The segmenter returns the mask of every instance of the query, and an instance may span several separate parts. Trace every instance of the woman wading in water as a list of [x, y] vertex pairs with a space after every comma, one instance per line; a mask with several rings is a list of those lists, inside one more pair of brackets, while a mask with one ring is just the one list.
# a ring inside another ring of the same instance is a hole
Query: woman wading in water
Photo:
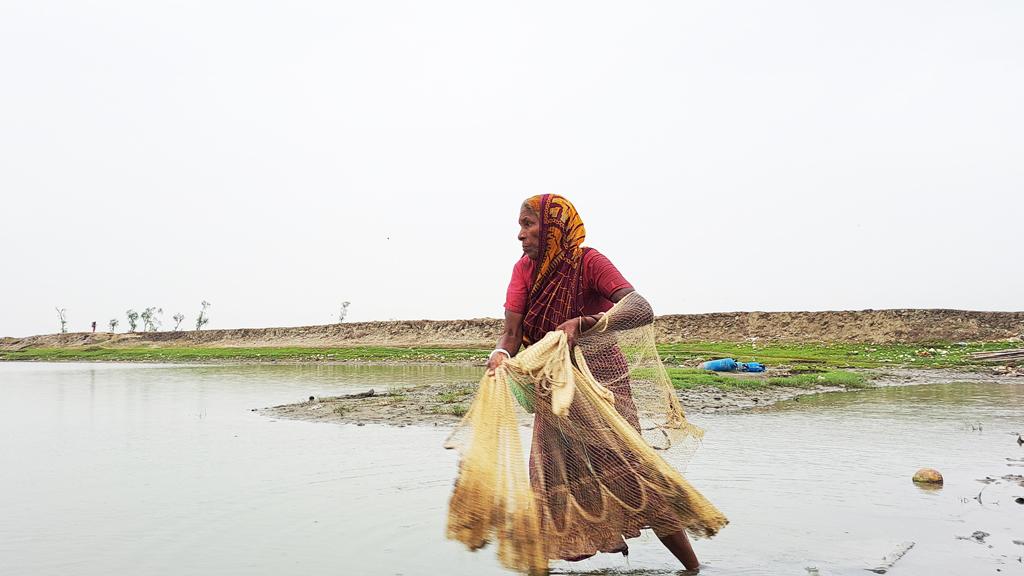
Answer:
[[[601, 552], [629, 553], [625, 539], [639, 536], [641, 528], [653, 528], [660, 540], [688, 570], [698, 570], [699, 563], [684, 529], [694, 527], [678, 515], [656, 490], [632, 487], [635, 463], [611, 454], [602, 457], [599, 446], [562, 434], [557, 421], [537, 416], [534, 427], [530, 463], [530, 483], [539, 503], [542, 530], [550, 558], [580, 560]], [[649, 306], [605, 256], [593, 249], [581, 247], [585, 234], [583, 223], [570, 201], [558, 195], [541, 195], [528, 198], [520, 209], [518, 238], [525, 254], [514, 266], [505, 304], [505, 330], [487, 364], [490, 373], [520, 350], [521, 345], [529, 346], [554, 330], [564, 331], [571, 350], [582, 333], [595, 325], [606, 311], [628, 295], [649, 311]], [[625, 359], [616, 351], [618, 359], [592, 358], [584, 353], [590, 371], [615, 394], [615, 409], [637, 432], [641, 432], [637, 411], [631, 396], [629, 377]], [[636, 505], [627, 494], [635, 494]], [[567, 419], [575, 418], [571, 409]], [[651, 311], [647, 323], [654, 319]]]

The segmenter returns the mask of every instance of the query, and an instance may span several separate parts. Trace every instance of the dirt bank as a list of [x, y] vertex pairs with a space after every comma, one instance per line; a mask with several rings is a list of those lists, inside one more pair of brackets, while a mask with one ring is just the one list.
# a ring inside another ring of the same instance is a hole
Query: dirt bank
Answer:
[[[1024, 312], [979, 312], [975, 311], [907, 309], [902, 310], [829, 311], [825, 312], [747, 312], [660, 316], [656, 322], [659, 343], [698, 342], [740, 342], [755, 339], [760, 343], [778, 342], [893, 343], [994, 341], [1021, 337], [1024, 333]], [[21, 338], [0, 338], [0, 350], [11, 351], [37, 347], [76, 347], [98, 345], [109, 347], [337, 347], [356, 346], [489, 348], [497, 340], [502, 322], [494, 318], [446, 321], [427, 320], [351, 323], [301, 327], [113, 334], [105, 333], [77, 333], [44, 335]]]

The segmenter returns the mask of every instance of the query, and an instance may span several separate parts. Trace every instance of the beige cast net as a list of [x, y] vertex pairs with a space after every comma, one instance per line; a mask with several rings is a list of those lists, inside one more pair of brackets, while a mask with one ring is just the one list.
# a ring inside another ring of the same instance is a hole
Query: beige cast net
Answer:
[[[634, 293], [625, 297], [579, 338], [572, 357], [563, 331], [554, 331], [505, 362], [491, 375], [485, 375], [466, 415], [445, 444], [460, 451], [459, 473], [449, 505], [448, 536], [475, 550], [496, 539], [499, 559], [506, 568], [532, 574], [546, 573], [549, 559], [581, 559], [599, 552], [626, 552], [625, 538], [638, 536], [641, 529], [652, 528], [659, 537], [684, 530], [696, 536], [711, 537], [729, 521], [661, 456], [671, 450], [680, 462], [690, 457], [704, 432], [686, 420], [654, 344], [653, 314], [647, 301]], [[527, 412], [533, 412], [532, 439], [528, 465], [520, 433], [529, 431]]]

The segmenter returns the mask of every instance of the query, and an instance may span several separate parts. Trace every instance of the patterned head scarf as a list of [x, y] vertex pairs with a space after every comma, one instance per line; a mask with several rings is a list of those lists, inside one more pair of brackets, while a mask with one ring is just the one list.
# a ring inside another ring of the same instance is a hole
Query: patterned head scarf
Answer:
[[565, 321], [582, 313], [582, 300], [583, 286], [582, 263], [584, 250], [581, 245], [585, 238], [585, 227], [574, 206], [565, 198], [558, 195], [547, 194], [530, 197], [524, 204], [537, 212], [540, 223], [539, 235], [541, 254], [535, 267], [525, 316], [523, 322], [525, 343], [529, 344], [536, 341]]

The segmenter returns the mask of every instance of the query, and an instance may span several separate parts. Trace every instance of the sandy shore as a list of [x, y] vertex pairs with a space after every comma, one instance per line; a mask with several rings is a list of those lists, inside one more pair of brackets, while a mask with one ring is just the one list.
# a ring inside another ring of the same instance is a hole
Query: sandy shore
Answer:
[[[345, 396], [314, 398], [302, 402], [265, 408], [257, 410], [270, 417], [361, 425], [365, 424], [451, 426], [461, 419], [474, 395], [477, 382], [456, 382], [448, 385], [422, 385], [389, 390], [378, 388]], [[677, 393], [687, 413], [705, 413], [742, 410], [766, 406], [804, 396], [845, 390], [838, 386], [820, 386], [804, 388], [774, 386], [765, 388], [724, 390], [708, 386], [682, 390]], [[878, 369], [864, 371], [871, 387], [900, 386], [960, 382], [1012, 383], [1024, 381], [1024, 377], [1013, 374], [945, 369]]]

